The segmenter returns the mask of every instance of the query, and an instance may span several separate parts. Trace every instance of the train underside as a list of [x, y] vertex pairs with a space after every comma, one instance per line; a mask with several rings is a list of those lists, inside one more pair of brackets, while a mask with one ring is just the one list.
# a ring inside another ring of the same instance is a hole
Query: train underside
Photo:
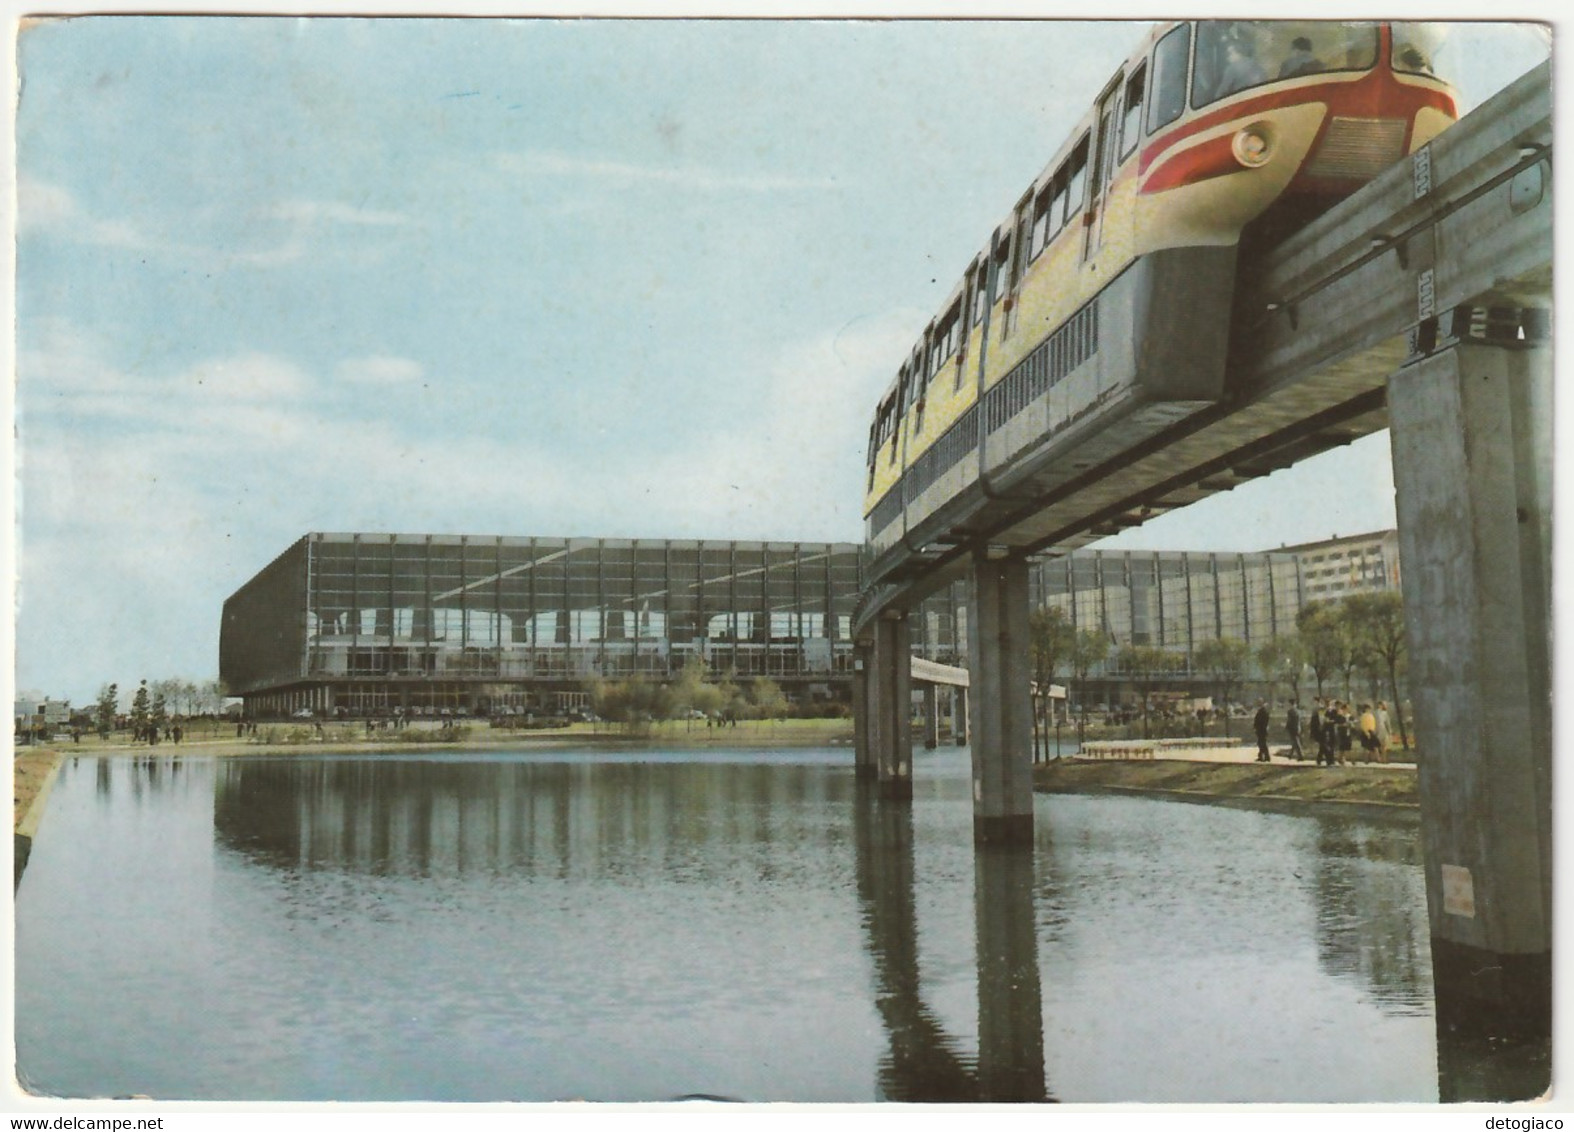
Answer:
[[1139, 257], [1042, 341], [984, 395], [931, 450], [949, 455], [946, 467], [926, 467], [924, 455], [915, 460], [897, 487], [904, 503], [880, 529], [868, 531], [873, 555], [869, 577], [875, 585], [927, 567], [935, 557], [966, 543], [1006, 548], [1032, 546], [1054, 532], [1032, 516], [1044, 498], [1077, 482], [1096, 479], [1126, 452], [1223, 398], [1237, 255], [1235, 245], [1165, 249]]

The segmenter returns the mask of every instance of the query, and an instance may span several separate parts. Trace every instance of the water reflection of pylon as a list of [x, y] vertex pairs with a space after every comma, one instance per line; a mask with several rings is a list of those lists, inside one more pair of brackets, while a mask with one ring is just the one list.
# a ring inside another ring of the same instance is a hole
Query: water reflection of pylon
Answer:
[[858, 891], [868, 950], [874, 966], [875, 1005], [885, 1027], [890, 1049], [879, 1070], [882, 1099], [907, 1102], [1041, 1102], [1049, 1100], [1045, 1081], [1040, 987], [1032, 897], [1033, 852], [978, 849], [975, 859], [979, 1032], [978, 1058], [968, 1058], [923, 1000], [919, 968], [912, 816], [909, 806], [877, 805], [870, 790], [862, 789], [855, 810]]

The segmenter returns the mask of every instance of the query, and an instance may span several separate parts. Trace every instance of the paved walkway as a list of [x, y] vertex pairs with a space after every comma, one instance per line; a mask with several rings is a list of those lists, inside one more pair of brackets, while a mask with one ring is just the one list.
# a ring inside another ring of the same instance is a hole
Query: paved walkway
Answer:
[[[1251, 763], [1256, 762], [1257, 750], [1255, 741], [1248, 743], [1232, 743], [1227, 740], [1186, 739], [1182, 740], [1112, 740], [1090, 741], [1084, 744], [1082, 757], [1121, 760], [1151, 759]], [[1308, 746], [1306, 760], [1299, 763], [1289, 757], [1289, 745], [1270, 741], [1269, 746], [1273, 765], [1316, 767], [1314, 750]], [[1383, 764], [1361, 761], [1348, 765], [1363, 766], [1380, 766], [1414, 769], [1413, 753], [1399, 748], [1389, 751], [1389, 763]]]

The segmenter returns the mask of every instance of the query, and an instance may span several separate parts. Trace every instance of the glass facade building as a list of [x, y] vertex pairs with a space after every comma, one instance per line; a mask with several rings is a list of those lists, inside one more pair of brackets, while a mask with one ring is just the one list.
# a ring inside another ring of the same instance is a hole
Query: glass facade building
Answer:
[[[1201, 643], [1220, 638], [1243, 640], [1254, 648], [1272, 638], [1296, 632], [1296, 616], [1305, 600], [1299, 556], [1292, 552], [1230, 553], [1079, 550], [1063, 556], [1035, 561], [1029, 571], [1029, 603], [1034, 607], [1059, 607], [1078, 629], [1099, 632], [1110, 641], [1109, 657], [1089, 675], [1103, 681], [1122, 677], [1117, 652], [1126, 645], [1157, 646], [1185, 659], [1172, 681], [1185, 682], [1191, 675], [1190, 658]], [[966, 664], [967, 583], [960, 580], [925, 601], [912, 628], [913, 652], [944, 663]]]
[[858, 544], [593, 539], [313, 533], [299, 540], [225, 602], [220, 639], [220, 676], [253, 716], [275, 716], [305, 709], [324, 714], [370, 715], [464, 710], [481, 714], [549, 705], [551, 693], [580, 689], [589, 678], [674, 677], [692, 657], [701, 657], [718, 677], [769, 676], [797, 697], [832, 696], [851, 679], [851, 608], [860, 588]]
[[[713, 679], [771, 677], [798, 701], [850, 696], [853, 608], [861, 589], [859, 544], [313, 533], [300, 539], [225, 602], [220, 641], [220, 677], [255, 717], [279, 716], [305, 708], [324, 715], [495, 713], [558, 706], [593, 677], [670, 679], [694, 656], [705, 660]], [[1109, 657], [1089, 674], [1100, 695], [1113, 694], [1124, 679], [1118, 652], [1125, 644], [1158, 646], [1181, 657], [1180, 668], [1165, 681], [1179, 688], [1206, 679], [1189, 664], [1198, 645], [1230, 637], [1253, 646], [1295, 631], [1296, 614], [1309, 601], [1304, 562], [1297, 552], [1229, 553], [1082, 550], [1031, 564], [1030, 603], [1061, 608], [1078, 628], [1102, 633], [1110, 642]], [[912, 614], [913, 653], [943, 663], [966, 666], [969, 600], [965, 579], [930, 595]]]
[[1115, 650], [1125, 645], [1154, 646], [1188, 655], [1205, 641], [1232, 637], [1255, 647], [1274, 637], [1294, 633], [1303, 598], [1297, 556], [1284, 553], [1112, 552], [1084, 551], [1039, 564], [1030, 577], [1030, 600], [1036, 605], [1061, 607], [1077, 628], [1104, 632]]

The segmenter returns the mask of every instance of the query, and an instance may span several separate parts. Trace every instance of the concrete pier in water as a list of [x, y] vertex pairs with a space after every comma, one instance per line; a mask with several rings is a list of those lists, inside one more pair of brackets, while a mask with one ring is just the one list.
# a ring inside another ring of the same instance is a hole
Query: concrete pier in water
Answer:
[[1033, 837], [1033, 802], [1031, 772], [1031, 713], [1028, 662], [1028, 575], [1026, 559], [1018, 555], [996, 558], [979, 553], [972, 564], [973, 612], [969, 619], [969, 652], [972, 675], [972, 752], [975, 843], [982, 844], [1031, 844]]
[[1551, 1034], [1551, 852], [1550, 545], [1552, 421], [1550, 348], [1519, 344], [1510, 324], [1510, 341], [1500, 346], [1459, 342], [1400, 370], [1389, 382], [1389, 400], [1412, 693], [1421, 758], [1418, 775], [1439, 1030], [1502, 1038], [1539, 1038]]

